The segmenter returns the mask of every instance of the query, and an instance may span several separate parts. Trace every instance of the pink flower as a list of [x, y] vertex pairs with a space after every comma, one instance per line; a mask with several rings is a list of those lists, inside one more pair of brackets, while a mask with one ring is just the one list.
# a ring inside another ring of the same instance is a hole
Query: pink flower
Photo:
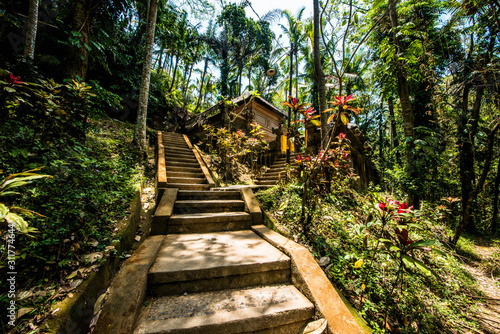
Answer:
[[343, 159], [348, 159], [348, 154], [347, 153], [343, 153], [342, 156]]
[[340, 139], [338, 140], [342, 140], [346, 138], [346, 134], [342, 133], [341, 133], [336, 137]]

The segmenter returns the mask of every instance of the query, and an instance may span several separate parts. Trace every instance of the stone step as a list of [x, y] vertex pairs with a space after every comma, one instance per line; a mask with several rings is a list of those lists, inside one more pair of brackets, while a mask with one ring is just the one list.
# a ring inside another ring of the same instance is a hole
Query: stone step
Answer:
[[199, 233], [223, 231], [235, 231], [239, 230], [250, 229], [252, 224], [252, 219], [250, 214], [245, 212], [220, 212], [216, 213], [202, 213], [180, 214], [172, 215], [168, 221], [167, 232], [170, 233]]
[[280, 174], [284, 174], [286, 171], [286, 169], [284, 168], [271, 168], [267, 170], [265, 174], [264, 172], [265, 175], [271, 174], [269, 175], [277, 174], [275, 175], [282, 173]]
[[277, 181], [271, 180], [261, 180], [263, 181], [258, 180], [254, 182], [258, 185], [274, 185], [278, 182]]
[[163, 146], [168, 147], [174, 147], [189, 148], [189, 147], [186, 143], [186, 142], [167, 141], [163, 141]]
[[210, 186], [209, 184], [198, 184], [180, 183], [167, 183], [167, 187], [170, 188], [177, 188], [181, 190], [207, 190], [211, 187]]
[[248, 333], [271, 334], [295, 334], [314, 316], [314, 306], [293, 285], [275, 285], [269, 286], [241, 289], [234, 289], [177, 296], [167, 296], [151, 299], [148, 306], [144, 308], [139, 318], [137, 327], [134, 334], [218, 333], [234, 334]]
[[198, 163], [198, 161], [194, 155], [190, 156], [182, 155], [176, 155], [168, 154], [170, 155], [165, 155], [165, 160], [174, 161], [180, 161], [192, 163]]
[[195, 184], [206, 184], [207, 182], [206, 178], [205, 177], [197, 178], [177, 177], [168, 177], [167, 175], [167, 183], [176, 183]]
[[229, 200], [225, 199], [223, 200], [176, 200], [174, 208], [174, 214], [206, 213], [223, 212], [233, 212], [244, 211], [245, 205], [244, 200]]
[[227, 200], [237, 200], [241, 199], [241, 193], [238, 191], [186, 191], [182, 190], [178, 192], [177, 197], [178, 200], [218, 200], [222, 199]]
[[203, 178], [206, 176], [201, 172], [197, 173], [193, 172], [175, 171], [173, 171], [167, 170], [167, 177], [182, 178]]
[[169, 166], [167, 170], [167, 172], [178, 172], [197, 173], [203, 173], [200, 167], [192, 167], [194, 168], [185, 167]]
[[212, 233], [178, 234], [167, 234], [155, 260], [148, 273], [148, 289], [150, 294], [154, 296], [170, 295], [239, 288], [252, 286], [288, 283], [290, 279], [290, 258], [284, 254], [250, 230]]
[[169, 166], [186, 167], [192, 168], [199, 167], [199, 164], [197, 163], [193, 163], [178, 161], [166, 160], [165, 163], [167, 167], [167, 171], [169, 168]]
[[166, 146], [164, 149], [164, 153], [166, 154], [170, 153], [177, 154], [193, 154], [193, 153], [192, 149], [182, 147], [178, 147]]
[[261, 181], [270, 180], [275, 180], [275, 181], [279, 180], [278, 174], [274, 175], [269, 175], [265, 174], [264, 176], [257, 177], [257, 180]]

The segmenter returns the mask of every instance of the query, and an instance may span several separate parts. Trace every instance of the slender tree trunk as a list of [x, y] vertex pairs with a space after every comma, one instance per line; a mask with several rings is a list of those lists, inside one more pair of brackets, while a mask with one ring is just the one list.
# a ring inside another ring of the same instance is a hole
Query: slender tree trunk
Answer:
[[[397, 133], [395, 117], [394, 108], [394, 100], [392, 96], [391, 96], [388, 101], [388, 105], [390, 121], [390, 129], [391, 145], [391, 149], [393, 150], [397, 147], [399, 146], [399, 142], [397, 138]], [[399, 151], [396, 151], [396, 161], [398, 165], [401, 163], [401, 159]]]
[[38, 14], [39, 0], [30, 0], [29, 6], [27, 26], [26, 43], [24, 54], [25, 59], [29, 59], [33, 60], [34, 58], [35, 45], [36, 39], [38, 20]]
[[382, 99], [380, 106], [379, 128], [379, 156], [382, 162], [383, 160], [384, 162], [383, 145], [384, 142], [383, 137], [383, 113], [383, 101]]
[[[406, 147], [406, 160], [409, 180], [417, 180], [415, 166], [414, 157], [412, 151], [415, 138], [413, 113], [410, 100], [410, 95], [405, 71], [404, 64], [399, 58], [404, 54], [404, 49], [400, 40], [400, 36], [397, 35], [396, 30], [399, 26], [396, 8], [396, 0], [389, 0], [391, 27], [393, 31], [393, 42], [396, 48], [396, 55], [395, 60], [398, 84], [398, 91], [402, 112], [405, 140], [409, 140]], [[415, 208], [419, 208], [419, 193], [412, 192], [409, 197], [409, 201]]]
[[314, 26], [313, 50], [314, 66], [315, 74], [318, 90], [319, 109], [321, 124], [321, 148], [325, 148], [327, 139], [327, 114], [323, 112], [326, 108], [326, 98], [325, 77], [323, 71], [321, 60], [320, 47], [320, 31], [319, 27], [320, 23], [319, 16], [319, 0], [313, 0], [314, 8], [313, 6]]
[[187, 91], [189, 87], [189, 84], [193, 69], [194, 65], [194, 63], [190, 66], [188, 74], [187, 79], [185, 82], [182, 95], [183, 96], [183, 100], [184, 106], [185, 107], [187, 101], [186, 100], [187, 95]]
[[493, 203], [493, 212], [491, 225], [491, 229], [492, 235], [496, 233], [498, 229], [498, 203], [500, 188], [500, 159], [499, 157], [497, 168], [494, 188]]
[[147, 23], [145, 43], [146, 43], [141, 80], [141, 85], [139, 95], [139, 106], [138, 108], [136, 125], [134, 135], [134, 141], [142, 153], [146, 152], [146, 131], [147, 111], [149, 91], [151, 70], [156, 22], [158, 4], [158, 0], [150, 0], [149, 5], [149, 10]]
[[473, 204], [477, 196], [481, 192], [489, 172], [493, 156], [493, 149], [495, 140], [495, 136], [500, 124], [498, 121], [489, 132], [487, 144], [487, 148], [484, 165], [482, 170], [481, 175], [475, 186], [472, 190], [468, 197], [467, 202], [461, 202], [464, 208], [460, 223], [452, 240], [452, 244], [456, 245], [459, 238], [466, 227], [470, 220], [473, 209]]
[[73, 13], [72, 34], [75, 33], [72, 37], [78, 41], [78, 43], [74, 42], [69, 44], [63, 72], [65, 77], [73, 79], [78, 76], [83, 80], [85, 80], [88, 66], [89, 52], [87, 48], [89, 46], [90, 38], [90, 31], [92, 16], [92, 9], [93, 5], [92, 0], [77, 0], [74, 2]]
[[202, 93], [204, 82], [204, 81], [208, 67], [208, 57], [206, 57], [203, 71], [201, 78], [200, 88], [199, 90], [199, 94], [197, 102], [195, 109], [195, 113], [196, 113], [200, 106], [201, 101], [202, 97]]
[[176, 56], [175, 64], [173, 70], [172, 75], [171, 73], [172, 79], [172, 81], [170, 87], [168, 91], [171, 92], [172, 92], [173, 89], [175, 84], [176, 77], [177, 71], [179, 60], [179, 56]]
[[[291, 145], [289, 143], [290, 139], [291, 121], [291, 109], [289, 106], [288, 111], [288, 118], [287, 141], [286, 146], [287, 144], [286, 155], [286, 163], [290, 164], [290, 147]], [[292, 97], [292, 88], [293, 82], [292, 84], [293, 74], [293, 44], [291, 40], [290, 53], [290, 61], [289, 82], [289, 90], [288, 95]]]
[[163, 62], [162, 64], [163, 57], [163, 53], [164, 49], [162, 48], [161, 47], [159, 54], [159, 61], [157, 69], [158, 69], [158, 73], [161, 73]]

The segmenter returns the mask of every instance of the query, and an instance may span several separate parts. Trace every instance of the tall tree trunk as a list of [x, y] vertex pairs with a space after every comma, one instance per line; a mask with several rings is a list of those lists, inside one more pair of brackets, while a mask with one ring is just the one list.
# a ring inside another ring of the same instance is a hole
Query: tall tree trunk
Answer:
[[494, 188], [493, 203], [493, 212], [491, 225], [491, 229], [492, 235], [496, 233], [498, 229], [498, 202], [500, 189], [500, 159], [499, 157], [498, 163]]
[[163, 55], [164, 48], [161, 48], [159, 54], [159, 59], [158, 68], [157, 66], [158, 73], [161, 73], [162, 69], [162, 65]]
[[65, 66], [63, 70], [64, 76], [72, 79], [78, 76], [83, 80], [85, 80], [88, 67], [89, 51], [88, 49], [90, 41], [90, 31], [92, 16], [92, 0], [75, 0], [73, 10], [72, 36], [70, 37], [74, 39], [69, 45], [67, 55], [65, 62]]
[[327, 109], [326, 107], [326, 98], [325, 77], [323, 71], [321, 60], [320, 47], [320, 31], [319, 27], [320, 23], [319, 16], [319, 0], [313, 0], [314, 7], [313, 8], [313, 15], [314, 19], [313, 23], [314, 25], [313, 30], [314, 34], [313, 41], [313, 48], [314, 68], [318, 91], [319, 109], [321, 124], [321, 148], [325, 148], [327, 139], [327, 114], [323, 111]]
[[[397, 147], [399, 146], [399, 142], [397, 138], [397, 133], [395, 117], [394, 108], [394, 100], [392, 96], [388, 98], [388, 104], [390, 123], [390, 131], [391, 149], [393, 150]], [[396, 151], [396, 161], [399, 166], [400, 162], [400, 156], [399, 151]]]
[[190, 65], [188, 75], [184, 85], [182, 96], [183, 98], [184, 107], [185, 107], [187, 100], [186, 102], [187, 91], [189, 87], [189, 84], [193, 69], [194, 65], [194, 63]]
[[455, 234], [452, 240], [451, 240], [454, 245], [456, 245], [459, 238], [470, 220], [473, 209], [473, 204], [477, 196], [481, 192], [489, 172], [493, 156], [493, 149], [495, 140], [495, 136], [500, 124], [498, 121], [489, 132], [488, 137], [487, 146], [487, 150], [485, 156], [485, 160], [481, 174], [481, 175], [475, 186], [470, 193], [468, 197], [467, 202], [461, 202], [464, 208], [460, 223], [456, 230]]
[[384, 162], [383, 145], [383, 141], [384, 143], [383, 136], [383, 112], [383, 101], [382, 99], [380, 106], [379, 128], [379, 156], [382, 162], [383, 160]]
[[[396, 48], [396, 55], [395, 60], [398, 84], [398, 93], [402, 110], [403, 126], [405, 136], [405, 140], [409, 140], [406, 149], [406, 160], [409, 180], [416, 180], [416, 174], [414, 158], [412, 151], [415, 139], [414, 120], [410, 99], [410, 95], [403, 62], [399, 59], [404, 53], [404, 49], [400, 37], [396, 32], [399, 25], [396, 7], [396, 0], [389, 0], [388, 6], [390, 7], [389, 12], [393, 34], [393, 42]], [[415, 192], [410, 192], [409, 201], [415, 208], [419, 208], [419, 194]]]
[[[289, 143], [290, 139], [291, 121], [291, 109], [289, 106], [288, 111], [288, 118], [287, 122], [288, 122], [287, 136], [286, 163], [290, 164], [290, 147], [291, 145]], [[289, 81], [289, 88], [288, 95], [292, 97], [292, 88], [293, 82], [292, 84], [293, 74], [293, 44], [290, 40], [291, 44], [290, 48], [290, 60]]]
[[38, 14], [39, 0], [30, 0], [29, 6], [27, 26], [26, 43], [24, 53], [24, 57], [27, 59], [33, 60], [34, 58], [35, 43], [36, 39], [38, 20]]
[[138, 108], [136, 125], [134, 135], [134, 141], [142, 153], [146, 152], [146, 131], [147, 111], [149, 91], [151, 70], [156, 22], [158, 4], [158, 0], [150, 0], [149, 5], [149, 10], [147, 23], [145, 43], [146, 44], [141, 79], [141, 85], [139, 95], [139, 106]]
[[209, 63], [208, 57], [206, 57], [203, 71], [201, 78], [198, 100], [195, 108], [195, 113], [196, 113], [200, 106], [201, 101], [202, 97], [202, 93], [204, 82], [204, 81], [208, 67], [208, 61]]
[[168, 92], [172, 92], [173, 89], [175, 84], [176, 77], [177, 71], [179, 60], [179, 56], [176, 56], [175, 64], [171, 75], [172, 77], [171, 85], [170, 86]]

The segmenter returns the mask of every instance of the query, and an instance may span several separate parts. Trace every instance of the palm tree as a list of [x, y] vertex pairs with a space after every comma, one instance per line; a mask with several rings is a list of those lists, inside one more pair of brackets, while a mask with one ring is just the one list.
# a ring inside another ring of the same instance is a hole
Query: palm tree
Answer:
[[147, 110], [149, 91], [152, 61], [157, 12], [158, 6], [158, 0], [149, 0], [149, 7], [146, 32], [145, 44], [145, 52], [144, 56], [140, 90], [139, 95], [139, 105], [137, 115], [137, 120], [134, 135], [134, 140], [140, 152], [146, 152], [146, 130]]
[[34, 56], [34, 53], [36, 37], [38, 21], [38, 14], [39, 0], [30, 0], [29, 6], [27, 26], [26, 40], [26, 44], [24, 52], [24, 58], [33, 60]]

